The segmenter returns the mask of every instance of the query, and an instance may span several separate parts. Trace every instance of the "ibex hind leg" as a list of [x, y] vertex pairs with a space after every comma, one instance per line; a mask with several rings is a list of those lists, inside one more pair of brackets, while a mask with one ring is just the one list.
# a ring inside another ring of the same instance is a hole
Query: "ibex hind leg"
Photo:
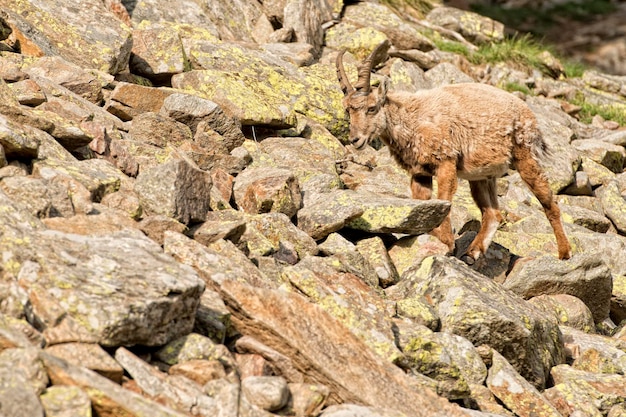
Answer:
[[522, 179], [529, 187], [541, 204], [554, 232], [557, 244], [559, 259], [569, 259], [571, 256], [571, 247], [566, 235], [561, 221], [560, 210], [554, 198], [548, 182], [535, 159], [530, 156], [530, 149], [523, 151], [517, 151], [514, 163], [515, 168], [519, 172]]
[[467, 263], [472, 263], [487, 251], [499, 226], [503, 219], [498, 206], [496, 187], [496, 178], [469, 182], [472, 197], [480, 210], [482, 215], [482, 221], [480, 230], [473, 241], [468, 248], [466, 254], [472, 259], [464, 258]]

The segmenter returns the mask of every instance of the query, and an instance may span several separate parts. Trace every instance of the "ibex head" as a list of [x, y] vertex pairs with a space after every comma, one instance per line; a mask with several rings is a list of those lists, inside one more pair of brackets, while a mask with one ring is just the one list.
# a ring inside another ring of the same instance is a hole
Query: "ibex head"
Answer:
[[390, 45], [390, 41], [386, 40], [379, 45], [374, 50], [358, 67], [358, 79], [354, 87], [350, 83], [343, 65], [343, 57], [345, 50], [341, 51], [337, 57], [336, 63], [339, 82], [344, 93], [343, 105], [350, 117], [350, 142], [358, 149], [363, 148], [372, 139], [380, 135], [386, 127], [386, 114], [381, 110], [386, 100], [388, 82], [386, 78], [377, 89], [371, 90], [370, 77], [373, 68], [385, 59]]

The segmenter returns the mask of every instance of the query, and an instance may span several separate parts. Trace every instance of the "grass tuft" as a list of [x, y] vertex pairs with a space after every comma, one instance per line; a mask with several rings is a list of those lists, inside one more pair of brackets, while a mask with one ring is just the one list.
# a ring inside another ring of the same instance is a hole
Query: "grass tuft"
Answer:
[[569, 78], [580, 77], [587, 68], [581, 63], [560, 57], [553, 49], [548, 46], [543, 44], [528, 34], [519, 36], [512, 36], [500, 42], [493, 42], [480, 45], [476, 51], [471, 51], [464, 45], [458, 42], [434, 36], [432, 40], [436, 47], [441, 51], [453, 53], [466, 57], [472, 64], [479, 65], [483, 64], [504, 62], [519, 67], [537, 69], [545, 73], [548, 72], [545, 66], [541, 54], [547, 51], [560, 60], [564, 67], [565, 76]]
[[573, 98], [569, 100], [570, 103], [582, 107], [578, 115], [581, 122], [590, 124], [594, 115], [599, 115], [604, 119], [616, 122], [621, 126], [626, 126], [626, 106], [622, 104], [609, 105], [605, 104], [598, 104], [592, 103], [585, 99], [584, 94], [580, 93]]
[[507, 62], [523, 66], [540, 67], [542, 63], [539, 55], [547, 49], [528, 35], [514, 36], [497, 43], [482, 44], [479, 48], [469, 59], [475, 63], [488, 63]]
[[503, 89], [509, 92], [520, 92], [526, 95], [532, 95], [532, 91], [525, 85], [515, 82], [509, 81], [504, 83], [505, 84], [500, 87]]

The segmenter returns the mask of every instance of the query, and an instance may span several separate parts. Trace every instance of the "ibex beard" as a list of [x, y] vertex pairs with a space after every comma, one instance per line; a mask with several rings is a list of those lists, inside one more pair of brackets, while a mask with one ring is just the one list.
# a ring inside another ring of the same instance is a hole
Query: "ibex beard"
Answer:
[[[457, 187], [457, 178], [468, 179], [472, 197], [483, 215], [481, 228], [462, 258], [471, 264], [486, 252], [503, 218], [498, 207], [496, 180], [507, 172], [510, 167], [515, 168], [541, 204], [555, 234], [559, 259], [570, 259], [571, 248], [562, 225], [560, 211], [537, 160], [545, 154], [546, 147], [535, 116], [523, 100], [498, 88], [478, 83], [455, 84], [413, 93], [388, 91], [389, 80], [384, 78], [378, 88], [372, 88], [370, 81], [372, 69], [386, 58], [390, 43], [385, 40], [358, 67], [358, 80], [353, 87], [348, 79], [343, 64], [344, 51], [340, 52], [336, 62], [338, 78], [344, 94], [343, 105], [350, 117], [349, 140], [356, 149], [364, 148], [373, 138], [380, 138], [389, 148], [396, 161], [410, 174], [412, 196], [416, 199], [431, 199], [434, 176], [437, 181], [438, 191], [437, 198], [451, 201]], [[439, 227], [431, 232], [453, 251], [455, 244], [449, 214]]]

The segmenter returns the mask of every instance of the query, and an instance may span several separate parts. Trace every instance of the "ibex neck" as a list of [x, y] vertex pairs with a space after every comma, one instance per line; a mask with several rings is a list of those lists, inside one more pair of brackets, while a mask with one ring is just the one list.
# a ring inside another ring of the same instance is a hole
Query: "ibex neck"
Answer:
[[389, 146], [393, 149], [405, 146], [405, 141], [410, 140], [410, 131], [406, 125], [407, 118], [403, 117], [403, 113], [407, 110], [403, 109], [405, 101], [397, 98], [395, 94], [390, 93], [387, 98], [387, 101], [384, 107], [386, 118], [386, 127], [381, 135], [381, 139]]
[[417, 152], [420, 147], [415, 145], [420, 142], [420, 134], [416, 129], [416, 125], [410, 126], [409, 123], [419, 123], [414, 119], [419, 111], [413, 103], [401, 93], [395, 93], [393, 94], [388, 94], [386, 103], [384, 109], [386, 116], [386, 127], [381, 135], [381, 140], [387, 144], [391, 154], [398, 163], [405, 169], [411, 173], [420, 172], [425, 172], [418, 162], [420, 158]]

